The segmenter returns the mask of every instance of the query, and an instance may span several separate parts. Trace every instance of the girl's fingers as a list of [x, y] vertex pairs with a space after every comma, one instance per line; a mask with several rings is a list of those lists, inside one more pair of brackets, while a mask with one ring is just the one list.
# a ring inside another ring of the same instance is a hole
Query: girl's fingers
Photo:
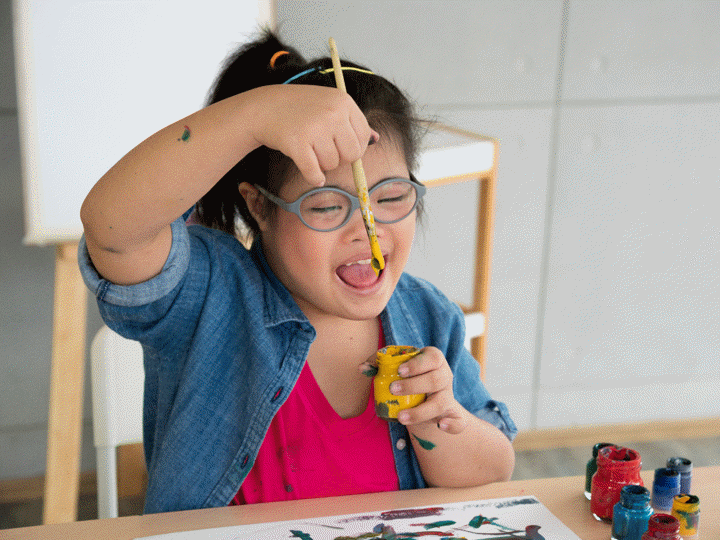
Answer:
[[424, 347], [421, 352], [403, 364], [399, 368], [399, 372], [402, 377], [414, 377], [431, 371], [440, 369], [447, 364], [443, 353], [438, 349], [434, 347]]
[[359, 365], [359, 372], [364, 375], [368, 377], [373, 377], [377, 374], [378, 370], [376, 356], [374, 355], [364, 362]]
[[416, 425], [424, 423], [432, 423], [436, 425], [439, 430], [451, 434], [458, 434], [462, 432], [466, 429], [468, 422], [466, 417], [458, 413], [454, 406], [444, 409], [427, 402], [410, 409], [399, 412], [398, 421], [404, 425]]
[[428, 348], [420, 354], [412, 358], [400, 366], [399, 373], [403, 378], [392, 383], [390, 389], [393, 394], [398, 395], [418, 394], [422, 393], [429, 394], [436, 393], [448, 389], [452, 392], [453, 375], [451, 370], [440, 351], [435, 352]]
[[459, 416], [453, 412], [456, 403], [454, 400], [448, 400], [442, 393], [436, 394], [428, 395], [426, 401], [414, 407], [401, 411], [398, 416], [400, 423], [407, 425], [417, 424], [427, 422], [437, 423], [442, 418]]
[[379, 140], [379, 135], [370, 128], [366, 118], [350, 95], [333, 88], [297, 85], [290, 85], [285, 87], [269, 86], [254, 90], [262, 95], [258, 102], [266, 104], [258, 110], [257, 126], [253, 131], [253, 136], [258, 143], [280, 151], [292, 159], [305, 179], [311, 184], [321, 186], [325, 180], [324, 172], [336, 169], [341, 161], [351, 162], [361, 158], [371, 140]]
[[313, 145], [313, 149], [320, 167], [324, 171], [334, 170], [340, 163], [341, 158], [334, 139], [323, 137], [314, 141]]
[[315, 185], [322, 185], [325, 179], [324, 172], [334, 170], [343, 162], [352, 162], [362, 157], [367, 146], [367, 142], [362, 145], [348, 125], [344, 129], [340, 129], [334, 134], [328, 130], [318, 129], [323, 133], [310, 141], [309, 152], [299, 153], [296, 157], [290, 156], [308, 182]]
[[440, 430], [452, 434], [460, 434], [467, 426], [467, 419], [454, 413], [449, 414], [449, 415], [442, 417], [437, 420], [437, 425]]
[[395, 395], [426, 394], [433, 394], [446, 389], [452, 386], [452, 374], [450, 370], [439, 369], [441, 370], [435, 370], [408, 378], [398, 380], [393, 382], [390, 387], [391, 393]]
[[363, 155], [368, 145], [379, 141], [380, 137], [379, 133], [372, 129], [369, 125], [365, 116], [359, 109], [355, 110], [351, 110], [351, 113], [349, 117], [350, 129], [352, 129], [361, 147], [360, 150]]
[[325, 181], [325, 176], [319, 162], [315, 150], [310, 146], [299, 148], [294, 155], [289, 155], [307, 182], [313, 185], [320, 186], [324, 185]]
[[335, 138], [334, 143], [337, 151], [340, 157], [343, 161], [352, 162], [361, 158], [367, 146], [360, 143], [363, 139], [358, 139], [354, 131], [350, 131], [350, 126], [348, 123], [348, 131], [339, 133]]

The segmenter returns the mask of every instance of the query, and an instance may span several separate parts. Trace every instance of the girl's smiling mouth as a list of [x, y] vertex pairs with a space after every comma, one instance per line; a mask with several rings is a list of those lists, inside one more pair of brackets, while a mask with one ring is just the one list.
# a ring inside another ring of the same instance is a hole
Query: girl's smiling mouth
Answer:
[[357, 289], [364, 289], [375, 285], [380, 279], [384, 271], [381, 271], [377, 276], [371, 264], [371, 258], [354, 261], [340, 265], [336, 270], [336, 274], [342, 282], [351, 287]]

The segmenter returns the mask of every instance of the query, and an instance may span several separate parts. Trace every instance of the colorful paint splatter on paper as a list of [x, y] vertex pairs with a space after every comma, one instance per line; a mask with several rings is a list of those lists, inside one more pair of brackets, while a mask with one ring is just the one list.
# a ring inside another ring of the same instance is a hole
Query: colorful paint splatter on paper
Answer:
[[328, 517], [192, 531], [147, 537], [139, 540], [256, 540], [285, 538], [307, 540], [400, 540], [417, 538], [459, 540], [580, 540], [577, 536], [563, 524], [535, 497], [527, 496], [460, 503], [431, 507], [396, 509], [379, 512]]

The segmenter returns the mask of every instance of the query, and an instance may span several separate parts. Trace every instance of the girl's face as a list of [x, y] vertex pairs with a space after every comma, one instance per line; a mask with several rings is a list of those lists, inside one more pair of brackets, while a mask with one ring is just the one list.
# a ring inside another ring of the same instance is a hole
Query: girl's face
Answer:
[[[306, 227], [295, 214], [276, 207], [274, 217], [261, 223], [263, 245], [268, 262], [276, 275], [287, 288], [307, 317], [312, 321], [317, 317], [331, 316], [355, 320], [364, 320], [377, 317], [386, 305], [396, 286], [408, 259], [415, 231], [416, 210], [399, 222], [391, 224], [375, 223], [378, 240], [386, 266], [377, 277], [370, 265], [371, 253], [369, 241], [360, 210], [356, 210], [344, 226], [332, 232], [319, 232]], [[369, 146], [362, 160], [369, 189], [387, 178], [409, 178], [409, 173], [403, 154], [389, 137], [383, 137], [379, 143]], [[356, 192], [350, 163], [343, 163], [336, 169], [326, 173], [326, 186], [340, 188], [352, 194]], [[288, 202], [294, 201], [313, 187], [298, 174], [292, 180], [286, 183], [279, 193], [280, 198]]]

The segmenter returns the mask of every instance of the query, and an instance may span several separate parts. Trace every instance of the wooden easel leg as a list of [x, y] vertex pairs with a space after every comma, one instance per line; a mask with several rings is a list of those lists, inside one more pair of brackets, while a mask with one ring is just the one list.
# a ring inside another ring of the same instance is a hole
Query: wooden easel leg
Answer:
[[472, 340], [471, 345], [471, 354], [477, 359], [482, 359], [479, 361], [481, 373], [481, 380], [485, 382], [486, 368], [486, 339], [487, 329], [484, 334]]
[[58, 245], [56, 257], [51, 378], [48, 426], [47, 464], [45, 486], [43, 520], [44, 524], [76, 521], [77, 517], [81, 441], [87, 304], [87, 293], [79, 271], [77, 260], [77, 244]]
[[479, 311], [485, 315], [485, 331], [482, 336], [476, 339], [472, 346], [472, 354], [479, 360], [482, 380], [485, 380], [486, 364], [486, 347], [489, 322], [489, 308], [490, 280], [492, 264], [492, 249], [493, 245], [496, 177], [498, 158], [498, 146], [496, 143], [494, 153], [493, 168], [481, 181], [479, 197], [479, 208], [476, 253], [476, 268], [475, 277], [477, 281], [474, 288], [473, 309]]

